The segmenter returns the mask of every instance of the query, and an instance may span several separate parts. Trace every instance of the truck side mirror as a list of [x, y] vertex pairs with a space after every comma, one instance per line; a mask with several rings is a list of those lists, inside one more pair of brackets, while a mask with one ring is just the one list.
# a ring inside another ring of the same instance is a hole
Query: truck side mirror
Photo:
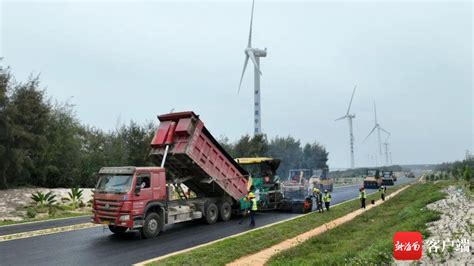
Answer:
[[140, 193], [141, 189], [142, 178], [139, 175], [139, 177], [137, 177], [136, 184], [134, 191], [135, 195], [139, 196], [137, 195]]
[[138, 184], [135, 188], [135, 191], [134, 191], [137, 196], [139, 194], [141, 190], [141, 186], [139, 185]]

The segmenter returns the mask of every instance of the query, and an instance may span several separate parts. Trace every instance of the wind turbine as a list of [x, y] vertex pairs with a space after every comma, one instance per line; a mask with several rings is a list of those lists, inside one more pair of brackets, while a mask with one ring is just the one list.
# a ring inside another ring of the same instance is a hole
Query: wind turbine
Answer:
[[252, 47], [252, 30], [254, 7], [254, 0], [253, 0], [252, 4], [252, 8], [250, 24], [249, 37], [247, 47], [244, 51], [245, 55], [245, 59], [240, 81], [239, 86], [238, 93], [240, 90], [245, 72], [249, 59], [253, 62], [254, 68], [254, 135], [260, 134], [262, 133], [261, 124], [261, 113], [260, 90], [260, 77], [262, 73], [260, 69], [260, 57], [266, 57], [267, 53], [266, 47], [264, 50]]
[[389, 160], [389, 145], [388, 140], [391, 135], [389, 132], [388, 135], [386, 138], [384, 143], [383, 144], [385, 149], [386, 165], [388, 166], [390, 161]]
[[345, 115], [335, 120], [336, 121], [342, 120], [343, 119], [347, 119], [349, 125], [350, 141], [350, 146], [351, 164], [351, 168], [354, 168], [354, 152], [353, 141], [354, 143], [353, 128], [352, 119], [356, 118], [355, 117], [355, 114], [350, 114], [350, 109], [354, 94], [355, 94], [356, 86], [354, 86], [353, 92], [351, 97], [349, 105], [347, 111]]
[[388, 167], [389, 163], [389, 142], [388, 144], [387, 139], [383, 144], [385, 148], [386, 166], [387, 165]]
[[390, 132], [389, 132], [381, 127], [377, 120], [376, 105], [374, 100], [374, 106], [375, 120], [375, 124], [373, 128], [364, 140], [364, 143], [377, 128], [378, 138], [379, 152], [381, 156], [382, 154], [382, 147], [380, 131], [382, 131], [386, 133], [390, 136]]

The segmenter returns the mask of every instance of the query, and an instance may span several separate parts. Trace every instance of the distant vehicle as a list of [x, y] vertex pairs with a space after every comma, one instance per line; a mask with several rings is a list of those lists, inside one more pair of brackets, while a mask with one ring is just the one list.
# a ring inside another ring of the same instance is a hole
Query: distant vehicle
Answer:
[[333, 191], [333, 180], [328, 177], [328, 169], [310, 170], [312, 169], [290, 169], [288, 177], [286, 180], [281, 182], [281, 189], [283, 197], [282, 208], [284, 210], [291, 210], [294, 212], [299, 212], [301, 211], [306, 212], [311, 211], [313, 203], [313, 188], [317, 188], [323, 192], [324, 190]]
[[389, 176], [393, 179], [394, 182], [398, 181], [397, 180], [397, 175], [392, 171], [382, 171], [382, 176], [384, 177], [388, 175]]
[[313, 170], [313, 174], [309, 180], [311, 192], [314, 187], [315, 187], [319, 189], [321, 191], [327, 190], [331, 192], [333, 191], [333, 180], [329, 175], [329, 170], [330, 169], [326, 168], [325, 169], [321, 169]]
[[290, 169], [289, 172], [288, 178], [284, 181], [281, 182], [281, 191], [283, 196], [282, 209], [285, 210], [290, 210], [293, 212], [306, 212], [310, 210], [310, 204], [308, 204], [310, 195], [308, 192], [308, 181], [311, 175], [311, 171], [308, 169]]
[[[248, 184], [248, 189], [252, 186], [254, 187], [254, 191], [259, 206], [259, 210], [274, 210], [281, 209], [283, 195], [282, 197], [280, 180], [276, 172], [280, 164], [281, 160], [268, 157], [252, 157], [250, 158], [236, 158], [235, 162], [248, 172], [250, 176]], [[241, 199], [241, 208], [247, 208], [249, 203]]]
[[407, 178], [415, 178], [415, 174], [414, 173], [410, 171], [410, 173], [409, 171], [406, 175]]
[[396, 181], [396, 177], [393, 175], [393, 171], [382, 171], [382, 184], [386, 186], [390, 186], [394, 185], [394, 181]]
[[363, 181], [364, 187], [365, 188], [369, 188], [375, 189], [379, 188], [382, 184], [382, 180], [380, 177], [380, 171], [377, 169], [369, 169], [367, 170], [367, 174], [364, 178], [364, 183]]

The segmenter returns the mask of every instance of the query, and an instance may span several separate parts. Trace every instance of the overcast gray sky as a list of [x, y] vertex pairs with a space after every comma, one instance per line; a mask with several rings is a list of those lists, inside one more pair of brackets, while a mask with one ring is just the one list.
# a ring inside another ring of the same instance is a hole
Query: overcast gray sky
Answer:
[[[356, 166], [374, 164], [368, 155], [378, 155], [376, 135], [365, 143], [361, 143], [373, 126], [373, 100], [377, 103], [378, 116], [381, 126], [393, 133], [389, 140], [394, 163], [438, 163], [462, 158], [467, 148], [473, 150], [473, 88], [472, 84], [473, 2], [383, 2], [256, 1], [255, 8], [253, 47], [268, 48], [268, 57], [261, 59], [262, 79], [262, 128], [269, 137], [291, 135], [305, 142], [319, 141], [329, 150], [330, 168], [350, 166], [348, 126], [345, 121], [333, 122], [345, 113], [353, 86], [358, 86], [353, 103]], [[236, 93], [244, 59], [243, 51], [247, 43], [251, 1], [221, 2], [198, 1], [188, 2], [162, 2], [107, 1], [99, 3], [71, 1], [34, 2], [1, 0], [0, 56], [4, 57], [3, 65], [10, 65], [17, 80], [24, 80], [31, 74], [41, 73], [42, 84], [47, 87], [48, 95], [60, 101], [68, 100], [76, 105], [77, 115], [82, 122], [107, 130], [115, 128], [118, 120], [125, 124], [131, 119], [141, 122], [155, 120], [156, 115], [172, 110], [192, 110], [199, 114], [214, 136], [224, 135], [233, 140], [246, 133], [253, 133], [253, 71], [246, 73], [241, 93]]]

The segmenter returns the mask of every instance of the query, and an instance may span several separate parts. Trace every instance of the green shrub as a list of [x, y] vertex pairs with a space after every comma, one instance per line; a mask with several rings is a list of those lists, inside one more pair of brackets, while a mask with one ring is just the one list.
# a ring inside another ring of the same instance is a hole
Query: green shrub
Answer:
[[75, 208], [72, 204], [72, 203], [70, 204], [58, 205], [57, 208], [62, 211], [66, 211], [75, 210]]
[[57, 206], [50, 206], [48, 209], [48, 214], [51, 218], [52, 217], [56, 216], [58, 212], [58, 208], [55, 207]]
[[26, 216], [29, 218], [35, 218], [37, 213], [36, 212], [33, 208], [29, 207], [31, 208], [27, 208]]
[[48, 207], [38, 207], [34, 208], [37, 213], [47, 213], [48, 211]]
[[471, 169], [466, 165], [463, 173], [463, 177], [466, 182], [470, 182], [471, 176]]
[[77, 208], [78, 206], [78, 204], [82, 197], [83, 190], [78, 188], [79, 187], [74, 187], [76, 188], [71, 188], [71, 192], [68, 192], [68, 194], [71, 200], [74, 207]]
[[56, 196], [51, 191], [45, 194], [39, 191], [37, 191], [31, 195], [31, 199], [41, 208], [51, 205], [56, 202], [55, 198]]

